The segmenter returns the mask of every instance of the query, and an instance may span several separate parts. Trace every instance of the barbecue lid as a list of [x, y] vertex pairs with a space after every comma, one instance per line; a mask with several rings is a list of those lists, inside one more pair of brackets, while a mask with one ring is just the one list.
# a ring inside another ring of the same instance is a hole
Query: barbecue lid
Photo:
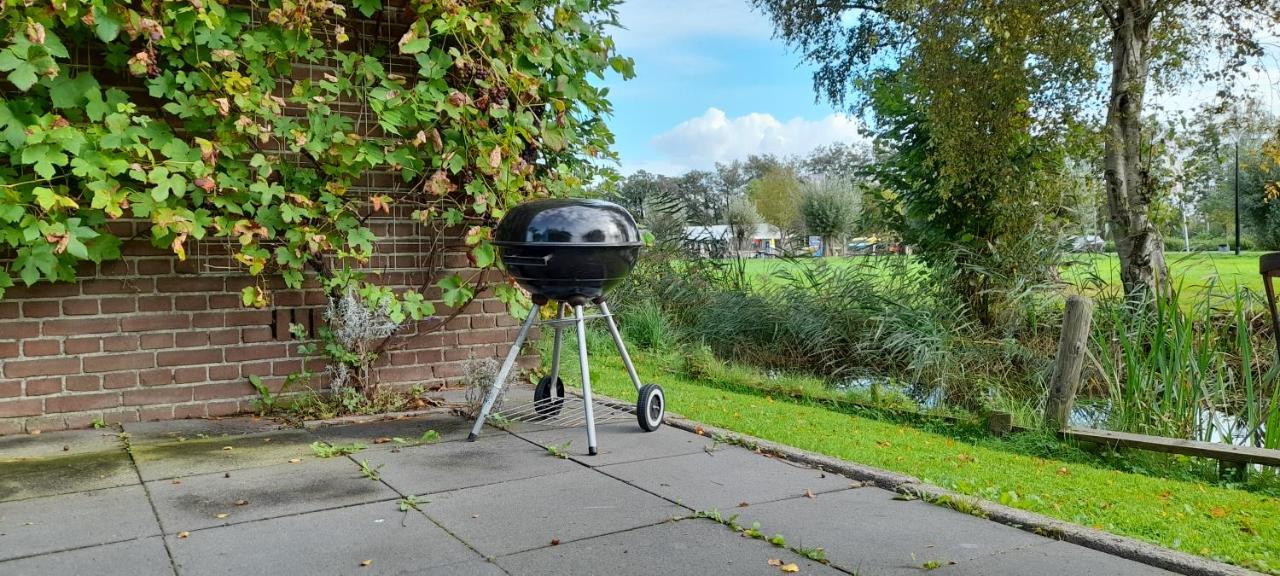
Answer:
[[509, 211], [501, 221], [495, 231], [495, 244], [499, 246], [508, 245], [532, 245], [607, 247], [642, 246], [638, 229], [632, 216], [622, 207], [608, 201], [579, 199], [547, 199], [534, 201], [519, 205]]

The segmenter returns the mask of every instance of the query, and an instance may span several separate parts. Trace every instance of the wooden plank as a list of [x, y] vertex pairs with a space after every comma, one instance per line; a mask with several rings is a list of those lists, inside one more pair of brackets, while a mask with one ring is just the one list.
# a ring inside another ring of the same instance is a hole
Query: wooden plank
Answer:
[[1280, 467], [1280, 450], [1178, 439], [1086, 428], [1071, 427], [1059, 433], [1064, 437], [1115, 446], [1121, 446], [1214, 459], [1221, 461], [1261, 464]]

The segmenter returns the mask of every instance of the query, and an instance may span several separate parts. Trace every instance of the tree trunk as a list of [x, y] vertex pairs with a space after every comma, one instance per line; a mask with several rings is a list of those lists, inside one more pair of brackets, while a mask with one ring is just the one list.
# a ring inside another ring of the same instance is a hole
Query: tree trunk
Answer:
[[1167, 288], [1162, 240], [1150, 217], [1152, 195], [1149, 168], [1142, 154], [1142, 115], [1150, 55], [1150, 32], [1153, 16], [1150, 0], [1117, 0], [1113, 14], [1112, 74], [1105, 135], [1105, 183], [1112, 231], [1120, 261], [1121, 278], [1127, 295], [1140, 297], [1156, 289], [1163, 291]]

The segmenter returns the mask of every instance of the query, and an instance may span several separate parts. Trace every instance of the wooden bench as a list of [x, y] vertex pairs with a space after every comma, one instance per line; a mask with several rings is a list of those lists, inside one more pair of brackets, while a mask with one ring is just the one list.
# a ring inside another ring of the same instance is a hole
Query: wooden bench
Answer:
[[1119, 446], [1208, 458], [1226, 462], [1245, 464], [1259, 464], [1276, 467], [1280, 467], [1280, 450], [1170, 438], [1086, 428], [1069, 427], [1060, 432], [1060, 436], [1111, 446]]

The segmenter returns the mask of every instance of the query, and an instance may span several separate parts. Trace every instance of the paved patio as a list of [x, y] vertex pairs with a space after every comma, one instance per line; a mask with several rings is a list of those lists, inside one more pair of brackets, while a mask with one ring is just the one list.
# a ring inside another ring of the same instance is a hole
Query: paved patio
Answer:
[[[917, 501], [901, 501], [885, 491], [667, 427], [646, 435], [633, 422], [602, 425], [599, 456], [586, 457], [583, 430], [487, 429], [477, 443], [465, 442], [467, 422], [444, 413], [419, 418], [309, 430], [277, 430], [270, 422], [245, 419], [126, 424], [127, 440], [105, 429], [0, 438], [0, 575], [402, 574], [492, 575], [587, 574], [781, 574], [771, 560], [797, 564], [800, 574], [920, 574], [930, 566], [935, 574], [1138, 575], [1164, 573], [1157, 569]], [[745, 527], [757, 521], [764, 535], [783, 534], [786, 549], [743, 536], [694, 512], [714, 509]], [[321, 459], [308, 446], [316, 441], [365, 443], [369, 448], [350, 456]], [[425, 430], [437, 430], [439, 442], [402, 448], [381, 438], [417, 439]], [[797, 554], [797, 550], [824, 549], [826, 566]], [[553, 457], [544, 447], [570, 442], [568, 459]], [[401, 511], [401, 500], [414, 494], [418, 508]], [[362, 461], [380, 477], [373, 481], [360, 472]]]

